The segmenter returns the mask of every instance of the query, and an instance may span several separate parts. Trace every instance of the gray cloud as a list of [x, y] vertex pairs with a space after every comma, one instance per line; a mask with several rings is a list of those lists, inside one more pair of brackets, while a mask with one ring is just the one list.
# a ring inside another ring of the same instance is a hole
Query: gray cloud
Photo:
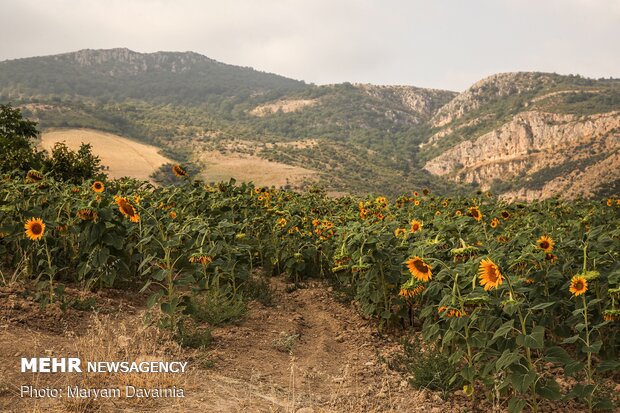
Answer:
[[192, 0], [70, 0], [22, 1], [0, 0], [0, 60], [73, 51], [84, 48], [128, 47], [136, 51], [147, 52], [162, 50], [195, 51], [224, 62], [252, 67], [319, 84], [347, 81], [386, 84], [404, 84], [460, 90], [485, 76], [502, 71], [531, 70], [580, 74], [593, 77], [620, 77], [620, 55], [617, 45], [620, 34], [620, 0], [438, 0], [434, 1], [404, 0], [378, 1], [364, 0], [231, 0], [224, 2]]

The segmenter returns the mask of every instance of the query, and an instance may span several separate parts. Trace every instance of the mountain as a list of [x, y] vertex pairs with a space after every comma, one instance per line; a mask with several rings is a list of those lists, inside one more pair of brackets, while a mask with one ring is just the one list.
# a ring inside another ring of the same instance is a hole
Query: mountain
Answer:
[[[332, 192], [371, 192], [393, 194], [428, 187], [442, 194], [477, 188], [490, 189], [512, 199], [549, 197], [558, 194], [569, 197], [602, 195], [618, 189], [618, 139], [620, 104], [620, 81], [540, 73], [505, 73], [483, 79], [462, 93], [409, 86], [383, 86], [347, 83], [319, 86], [251, 69], [224, 64], [195, 53], [162, 52], [143, 54], [124, 49], [92, 50], [0, 62], [0, 102], [10, 102], [21, 107], [26, 115], [39, 121], [41, 128], [93, 128], [141, 140], [159, 146], [167, 156], [201, 169], [207, 181], [259, 165], [267, 170], [250, 172], [267, 175], [295, 169], [296, 175], [284, 179], [291, 187], [302, 188], [318, 181]], [[280, 166], [270, 172], [269, 165]]]
[[540, 73], [506, 73], [492, 76], [478, 82], [437, 111], [430, 121], [434, 131], [426, 143], [420, 156], [426, 160], [425, 169], [436, 175], [447, 177], [457, 183], [477, 183], [484, 189], [493, 189], [509, 199], [544, 199], [558, 194], [570, 198], [612, 193], [620, 188], [620, 80], [593, 80], [580, 77]]

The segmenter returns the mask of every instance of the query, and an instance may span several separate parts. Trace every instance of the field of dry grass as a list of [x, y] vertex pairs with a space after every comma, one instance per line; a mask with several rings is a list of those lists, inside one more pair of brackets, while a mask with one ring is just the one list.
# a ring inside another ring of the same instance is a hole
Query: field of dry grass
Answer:
[[102, 164], [109, 168], [106, 172], [110, 178], [116, 178], [127, 176], [143, 180], [149, 180], [149, 176], [162, 165], [173, 161], [159, 154], [157, 147], [131, 140], [118, 135], [89, 129], [60, 129], [43, 132], [41, 139], [41, 146], [49, 151], [55, 143], [64, 141], [72, 149], [78, 149], [81, 143], [87, 143], [92, 145], [93, 153], [101, 158]]
[[203, 167], [202, 178], [209, 182], [227, 181], [232, 177], [241, 182], [251, 181], [260, 186], [273, 186], [280, 187], [288, 184], [295, 188], [302, 182], [315, 179], [316, 172], [308, 169], [275, 162], [253, 155], [231, 152], [224, 154], [218, 151], [206, 151], [196, 155], [196, 161]]

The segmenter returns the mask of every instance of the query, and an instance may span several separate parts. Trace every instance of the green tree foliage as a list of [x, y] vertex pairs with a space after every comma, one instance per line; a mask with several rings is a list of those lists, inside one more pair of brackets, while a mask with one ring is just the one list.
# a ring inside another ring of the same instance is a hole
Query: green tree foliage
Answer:
[[9, 105], [0, 104], [0, 172], [4, 173], [16, 170], [26, 171], [33, 168], [37, 168], [41, 163], [44, 157], [43, 153], [36, 150], [32, 145], [32, 140], [38, 136], [35, 122], [23, 119], [20, 110], [13, 108]]
[[10, 173], [16, 171], [24, 173], [32, 169], [40, 170], [47, 173], [58, 180], [68, 181], [79, 183], [84, 180], [96, 178], [103, 176], [101, 170], [99, 157], [93, 155], [90, 144], [82, 144], [77, 151], [70, 150], [65, 143], [57, 142], [52, 151], [51, 156], [47, 156], [46, 152], [37, 150], [33, 141], [40, 134], [36, 127], [36, 122], [24, 119], [21, 112], [18, 108], [13, 108], [9, 103], [0, 107], [0, 173]]
[[92, 154], [91, 145], [83, 143], [77, 151], [70, 150], [64, 142], [57, 142], [54, 146], [50, 157], [46, 158], [43, 163], [43, 169], [49, 172], [57, 180], [70, 181], [75, 183], [79, 183], [83, 180], [96, 178], [104, 174], [100, 171], [100, 158]]

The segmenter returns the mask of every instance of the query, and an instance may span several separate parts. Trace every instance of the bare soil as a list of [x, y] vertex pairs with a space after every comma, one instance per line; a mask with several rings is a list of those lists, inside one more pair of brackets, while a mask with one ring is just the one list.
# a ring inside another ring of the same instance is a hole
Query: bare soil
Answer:
[[[460, 390], [444, 401], [437, 392], [413, 389], [401, 374], [389, 369], [385, 361], [402, 349], [396, 336], [378, 334], [375, 321], [363, 319], [352, 306], [337, 301], [327, 285], [317, 282], [289, 293], [283, 278], [273, 278], [270, 283], [273, 290], [273, 306], [265, 306], [257, 302], [251, 302], [247, 316], [240, 323], [214, 328], [212, 345], [206, 351], [177, 349], [172, 359], [189, 361], [191, 372], [173, 384], [184, 387], [186, 397], [181, 399], [162, 399], [137, 403], [110, 399], [86, 405], [77, 405], [54, 399], [19, 398], [18, 387], [23, 384], [53, 385], [69, 374], [19, 374], [19, 361], [22, 356], [42, 356], [71, 357], [97, 347], [106, 347], [100, 354], [110, 354], [110, 348], [122, 347], [130, 335], [142, 325], [143, 297], [117, 292], [97, 293], [98, 311], [108, 313], [111, 321], [105, 331], [98, 320], [103, 316], [70, 308], [64, 312], [53, 306], [42, 309], [21, 290], [7, 287], [0, 289], [0, 412], [85, 412], [89, 411], [114, 412], [345, 412], [434, 412], [492, 411], [491, 404], [479, 403], [475, 406]], [[158, 341], [144, 337], [141, 343], [129, 345], [142, 348], [131, 353], [153, 357], [164, 351]], [[579, 411], [579, 405], [542, 405], [541, 412]]]

